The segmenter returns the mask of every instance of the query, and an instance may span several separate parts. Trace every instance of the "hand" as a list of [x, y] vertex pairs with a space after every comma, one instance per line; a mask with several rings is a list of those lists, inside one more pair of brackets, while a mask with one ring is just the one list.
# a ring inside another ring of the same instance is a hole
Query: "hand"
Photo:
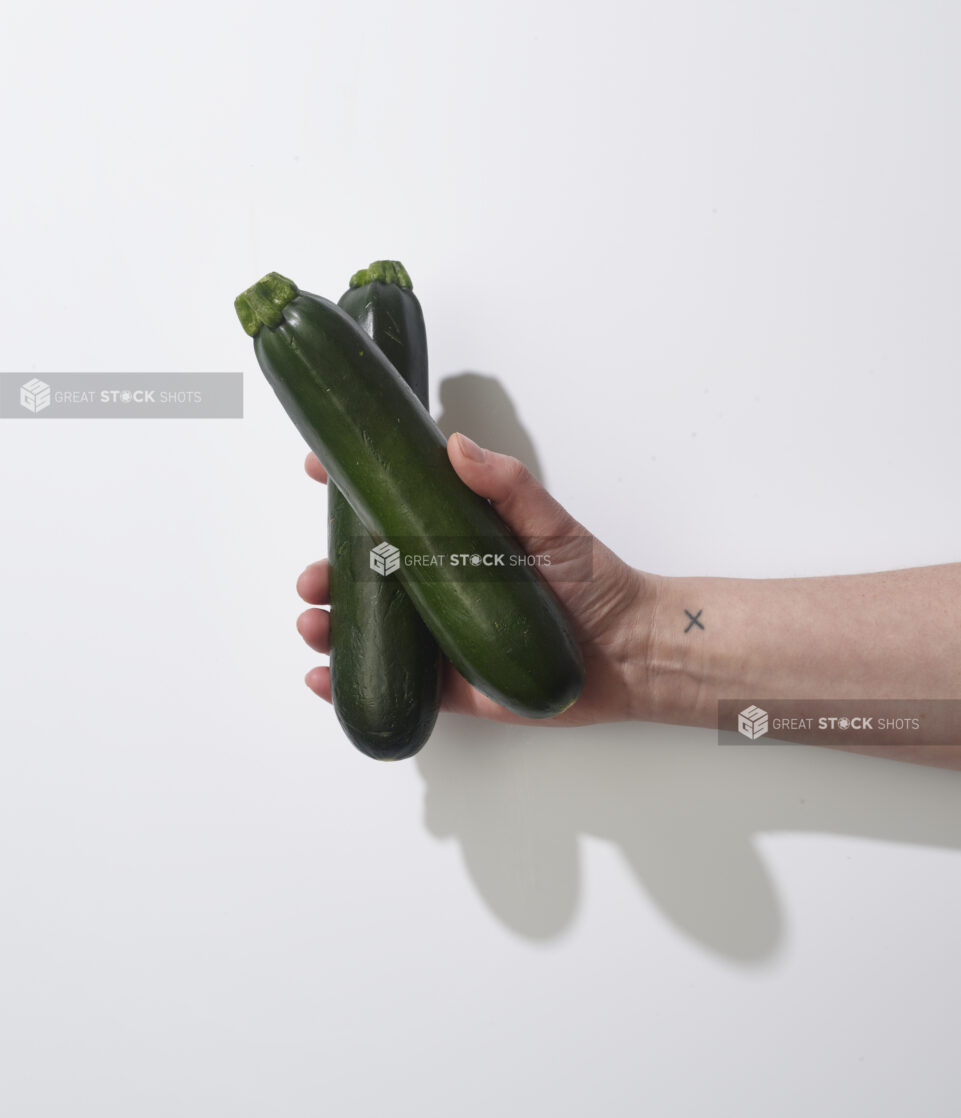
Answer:
[[[657, 594], [655, 580], [627, 565], [569, 515], [517, 459], [483, 449], [459, 433], [448, 439], [448, 454], [455, 471], [472, 490], [489, 500], [516, 536], [558, 538], [560, 554], [552, 553], [552, 566], [539, 568], [569, 616], [584, 656], [587, 680], [581, 696], [571, 708], [551, 720], [533, 720], [516, 716], [471, 686], [446, 660], [442, 706], [444, 710], [518, 724], [572, 726], [641, 717], [637, 680], [638, 664], [643, 664]], [[299, 577], [296, 590], [313, 607], [329, 605], [329, 562], [325, 559], [311, 564]], [[300, 615], [296, 626], [307, 644], [317, 652], [329, 654], [329, 612], [315, 607]], [[575, 562], [574, 550], [582, 558], [586, 539], [593, 548], [592, 578], [579, 581], [561, 581], [565, 566]], [[306, 684], [329, 703], [331, 696], [329, 668], [317, 666], [306, 675]], [[312, 452], [304, 464], [309, 477], [326, 483], [326, 471]]]

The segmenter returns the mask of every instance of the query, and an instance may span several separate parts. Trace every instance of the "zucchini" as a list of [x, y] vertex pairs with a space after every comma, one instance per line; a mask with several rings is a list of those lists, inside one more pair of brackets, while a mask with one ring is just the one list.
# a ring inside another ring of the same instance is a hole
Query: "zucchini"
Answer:
[[301, 291], [291, 281], [273, 272], [236, 298], [235, 309], [246, 332], [253, 337], [257, 361], [284, 408], [372, 535], [414, 556], [435, 555], [437, 541], [453, 541], [460, 553], [490, 555], [512, 575], [497, 581], [450, 577], [450, 572], [402, 562], [397, 575], [446, 656], [470, 683], [515, 714], [544, 719], [563, 712], [576, 701], [584, 684], [584, 665], [577, 642], [558, 600], [536, 569], [526, 564], [524, 551], [490, 505], [462, 482], [449, 462], [445, 438], [415, 394], [380, 349], [347, 313], [327, 299]]
[[[328, 481], [328, 554], [330, 561], [330, 663], [332, 704], [346, 735], [362, 753], [379, 760], [397, 760], [413, 756], [428, 739], [436, 721], [441, 695], [441, 660], [438, 645], [395, 575], [373, 579], [356, 570], [356, 557], [367, 556], [379, 541], [369, 534], [335, 483]], [[379, 261], [353, 276], [338, 304], [369, 333], [424, 406], [428, 408], [427, 347], [423, 315], [406, 271], [399, 262]]]

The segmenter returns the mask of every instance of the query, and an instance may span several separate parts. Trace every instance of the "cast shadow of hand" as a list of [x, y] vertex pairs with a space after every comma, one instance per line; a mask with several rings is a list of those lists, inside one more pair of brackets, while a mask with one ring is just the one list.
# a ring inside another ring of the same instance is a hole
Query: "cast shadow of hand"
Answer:
[[[580, 860], [582, 839], [591, 837], [615, 844], [648, 897], [674, 926], [699, 944], [731, 960], [758, 964], [775, 953], [784, 935], [784, 917], [776, 885], [758, 851], [756, 836], [780, 832], [828, 833], [955, 849], [961, 848], [960, 773], [774, 741], [722, 747], [712, 731], [648, 724], [613, 724], [565, 730], [508, 726], [443, 714], [428, 747], [416, 759], [426, 786], [426, 825], [431, 834], [459, 842], [468, 874], [491, 912], [517, 934], [536, 941], [563, 935], [578, 915], [582, 890]], [[483, 445], [520, 457], [540, 478], [543, 474], [535, 449], [502, 385], [494, 378], [467, 371], [442, 381], [440, 426], [446, 435], [459, 429]]]

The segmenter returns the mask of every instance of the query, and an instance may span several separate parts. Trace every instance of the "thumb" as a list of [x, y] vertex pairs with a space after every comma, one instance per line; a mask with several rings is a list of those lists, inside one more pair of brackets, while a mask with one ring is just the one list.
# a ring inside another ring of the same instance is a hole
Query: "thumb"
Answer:
[[518, 536], [558, 537], [581, 535], [586, 531], [541, 485], [522, 462], [513, 457], [482, 448], [465, 435], [456, 432], [447, 440], [448, 455], [457, 474], [475, 493], [490, 500], [500, 516]]

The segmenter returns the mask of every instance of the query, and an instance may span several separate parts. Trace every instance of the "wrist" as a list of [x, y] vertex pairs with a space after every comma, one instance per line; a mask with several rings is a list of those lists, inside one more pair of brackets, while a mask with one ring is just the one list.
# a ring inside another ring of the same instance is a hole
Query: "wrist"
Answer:
[[631, 577], [634, 589], [630, 607], [623, 611], [620, 635], [618, 663], [621, 671], [625, 710], [624, 718], [632, 721], [673, 722], [677, 703], [674, 666], [668, 663], [664, 638], [659, 628], [668, 579], [632, 568]]
[[698, 583], [704, 580], [673, 578], [637, 572], [641, 587], [629, 641], [630, 652], [625, 663], [628, 676], [627, 691], [630, 701], [630, 719], [635, 720], [713, 727], [716, 721], [717, 671], [712, 667], [707, 640], [707, 625], [699, 599]]

